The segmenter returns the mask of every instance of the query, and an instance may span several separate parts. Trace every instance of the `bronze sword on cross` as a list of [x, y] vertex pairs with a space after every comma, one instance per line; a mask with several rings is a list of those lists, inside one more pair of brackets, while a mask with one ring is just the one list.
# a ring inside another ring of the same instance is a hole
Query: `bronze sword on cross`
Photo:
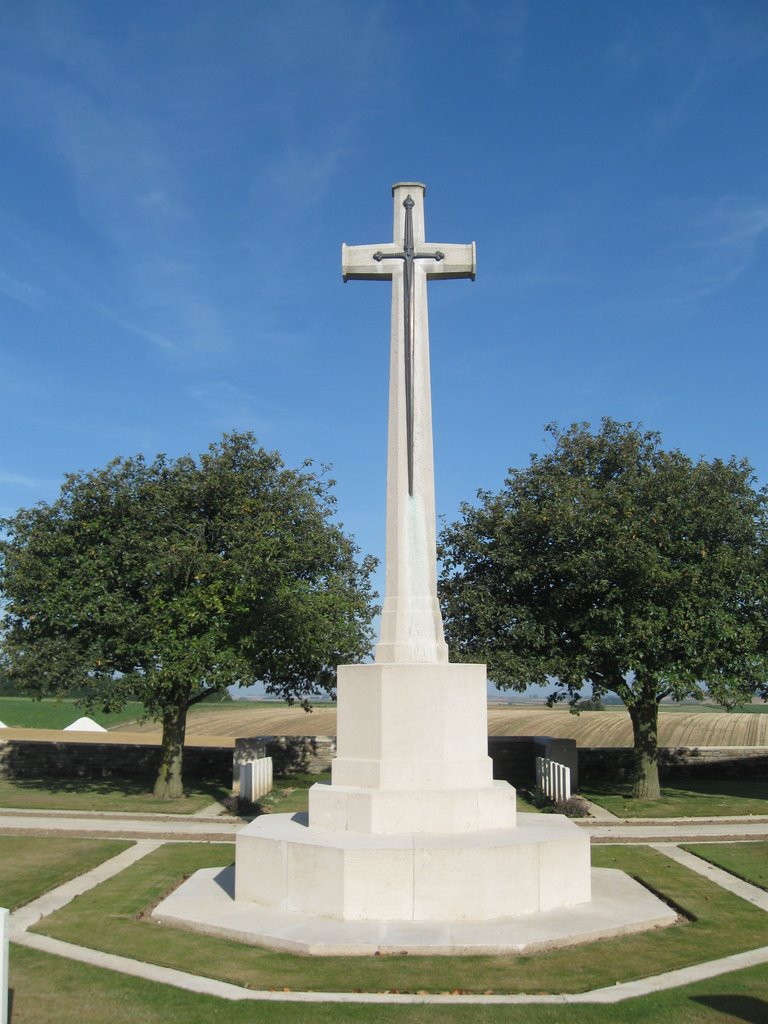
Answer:
[[379, 250], [373, 254], [373, 259], [378, 262], [389, 259], [403, 260], [404, 285], [403, 289], [404, 311], [403, 347], [405, 388], [408, 482], [408, 494], [413, 496], [413, 348], [414, 340], [413, 321], [413, 267], [415, 259], [427, 259], [439, 262], [445, 258], [445, 254], [439, 249], [432, 253], [417, 253], [414, 246], [413, 215], [414, 200], [409, 193], [402, 204], [405, 209], [404, 241], [402, 252], [386, 253]]
[[[414, 409], [415, 405], [414, 384], [414, 363], [415, 325], [420, 313], [415, 302], [414, 274], [416, 260], [430, 261], [432, 265], [426, 272], [427, 278], [475, 278], [475, 244], [441, 246], [428, 251], [420, 251], [423, 244], [423, 218], [419, 222], [419, 231], [414, 228], [414, 200], [409, 191], [402, 203], [402, 249], [395, 243], [382, 246], [372, 253], [369, 246], [343, 246], [343, 278], [345, 282], [350, 279], [392, 279], [392, 273], [384, 264], [388, 261], [399, 261], [403, 267], [403, 323], [402, 352], [403, 356], [408, 492], [411, 497], [414, 492]], [[395, 210], [395, 236], [397, 240], [399, 217]], [[426, 321], [426, 307], [423, 314]]]

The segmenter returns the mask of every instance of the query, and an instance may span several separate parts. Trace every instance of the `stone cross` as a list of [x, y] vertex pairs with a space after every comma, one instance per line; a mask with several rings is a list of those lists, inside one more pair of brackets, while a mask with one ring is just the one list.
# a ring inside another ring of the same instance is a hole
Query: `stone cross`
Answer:
[[387, 490], [386, 587], [380, 640], [376, 648], [377, 663], [447, 662], [448, 654], [437, 597], [436, 574], [436, 538], [427, 295], [427, 279], [475, 278], [475, 244], [429, 244], [424, 241], [424, 184], [404, 182], [393, 185], [394, 209], [393, 242], [376, 245], [342, 246], [343, 281], [354, 279], [392, 281], [392, 292]]
[[5, 908], [0, 908], [0, 1024], [7, 1024], [9, 1009], [9, 977], [8, 973], [9, 959], [9, 945], [10, 911]]

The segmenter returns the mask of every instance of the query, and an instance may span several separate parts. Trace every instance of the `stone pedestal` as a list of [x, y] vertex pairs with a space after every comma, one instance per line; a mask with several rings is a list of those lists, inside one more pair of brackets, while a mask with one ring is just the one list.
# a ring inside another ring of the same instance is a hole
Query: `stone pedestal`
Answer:
[[296, 914], [349, 921], [490, 921], [584, 903], [590, 900], [589, 836], [562, 816], [523, 815], [517, 822], [514, 789], [506, 782], [494, 782], [487, 747], [486, 674], [484, 665], [430, 664], [340, 666], [338, 678], [338, 755], [332, 766], [332, 782], [311, 787], [308, 816], [272, 815], [260, 817], [237, 833], [235, 900]]
[[309, 812], [312, 825], [337, 831], [385, 834], [433, 833], [462, 833], [488, 829], [512, 828], [515, 824], [515, 791], [506, 783], [493, 783], [491, 760], [487, 753], [486, 671], [484, 665], [376, 664], [338, 667], [337, 757], [332, 764], [332, 785], [314, 785], [309, 794]]
[[521, 814], [519, 827], [450, 834], [378, 834], [333, 831], [308, 825], [304, 815], [262, 815], [237, 834], [235, 899], [292, 913], [349, 921], [373, 920], [434, 922], [465, 921], [487, 922], [589, 902], [590, 896], [589, 836], [561, 815]]

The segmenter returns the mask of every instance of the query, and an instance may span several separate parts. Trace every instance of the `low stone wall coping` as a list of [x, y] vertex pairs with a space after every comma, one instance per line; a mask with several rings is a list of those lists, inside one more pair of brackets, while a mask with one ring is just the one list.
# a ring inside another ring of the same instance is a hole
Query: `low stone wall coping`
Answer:
[[[0, 744], [6, 741], [42, 742], [49, 743], [136, 746], [159, 746], [161, 741], [161, 733], [100, 732], [21, 728], [12, 727], [0, 729]], [[235, 749], [235, 739], [225, 736], [194, 736], [185, 738], [185, 747], [201, 747], [223, 749]]]

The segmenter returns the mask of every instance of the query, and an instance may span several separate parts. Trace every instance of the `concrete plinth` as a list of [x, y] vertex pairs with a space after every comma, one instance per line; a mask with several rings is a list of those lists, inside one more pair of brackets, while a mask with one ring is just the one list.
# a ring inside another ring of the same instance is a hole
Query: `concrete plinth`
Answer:
[[348, 787], [318, 783], [309, 792], [309, 803], [312, 825], [319, 828], [384, 835], [414, 833], [449, 833], [458, 834], [514, 827], [516, 814], [515, 790], [508, 783], [499, 781], [486, 786], [467, 789], [405, 790]]
[[234, 868], [199, 870], [157, 906], [151, 916], [162, 923], [256, 945], [295, 953], [344, 956], [405, 953], [416, 955], [485, 955], [505, 953], [526, 953], [587, 942], [675, 924], [676, 912], [623, 872], [610, 869], [591, 869], [592, 898], [589, 903], [489, 922], [343, 921], [234, 901]]
[[561, 815], [520, 815], [517, 828], [479, 831], [459, 835], [418, 833], [386, 835], [331, 831], [307, 825], [305, 815], [263, 815], [239, 831], [236, 841], [236, 900], [291, 912], [341, 920], [402, 921], [488, 921], [588, 902], [590, 898], [589, 836]]
[[332, 764], [332, 785], [315, 785], [309, 793], [309, 813], [312, 826], [332, 830], [382, 834], [437, 833], [466, 833], [515, 827], [515, 793], [511, 785], [492, 781], [492, 762], [487, 753], [486, 666], [467, 664], [375, 664], [338, 667], [337, 757]]

